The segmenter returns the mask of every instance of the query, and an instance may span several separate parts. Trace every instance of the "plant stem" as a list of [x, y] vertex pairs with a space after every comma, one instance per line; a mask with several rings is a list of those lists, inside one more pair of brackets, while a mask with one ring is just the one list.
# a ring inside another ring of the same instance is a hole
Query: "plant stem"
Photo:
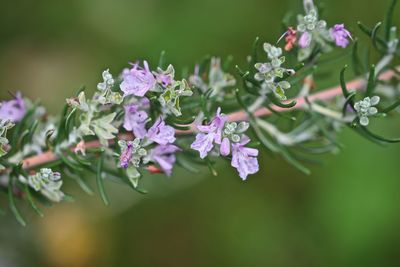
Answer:
[[[58, 160], [58, 156], [52, 151], [46, 151], [44, 153], [27, 158], [22, 161], [24, 169], [30, 169], [51, 162]], [[313, 102], [317, 100], [322, 101], [328, 101], [342, 94], [342, 90], [340, 86], [335, 86], [308, 96], [308, 101]], [[302, 108], [306, 104], [305, 97], [300, 97], [295, 99], [297, 101], [296, 105], [290, 108], [283, 108], [275, 106], [271, 107], [278, 112], [286, 112]], [[365, 86], [365, 78], [357, 78], [347, 83], [347, 88], [354, 90], [363, 90]], [[243, 110], [234, 112], [227, 115], [229, 121], [237, 121], [248, 120], [248, 114]], [[261, 117], [271, 115], [272, 112], [268, 109], [263, 107], [254, 111], [253, 114], [256, 117]], [[382, 80], [388, 80], [395, 75], [394, 71], [389, 70], [382, 73], [378, 78]], [[102, 146], [98, 140], [88, 142], [85, 144], [86, 148], [96, 148]], [[195, 128], [192, 124], [189, 130], [177, 130], [176, 134], [190, 134], [195, 132]], [[120, 134], [119, 139], [132, 139], [132, 134]], [[396, 68], [400, 70], [400, 67]]]

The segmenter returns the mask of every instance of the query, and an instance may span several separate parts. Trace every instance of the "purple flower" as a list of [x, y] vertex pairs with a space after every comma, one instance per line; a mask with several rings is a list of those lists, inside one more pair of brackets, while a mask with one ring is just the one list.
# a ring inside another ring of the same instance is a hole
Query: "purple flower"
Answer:
[[123, 75], [123, 80], [120, 85], [120, 89], [124, 92], [124, 96], [131, 95], [142, 97], [146, 94], [146, 92], [154, 88], [156, 84], [156, 80], [154, 76], [151, 72], [148, 65], [147, 61], [143, 61], [144, 68], [139, 67], [138, 63], [134, 64], [133, 65], [132, 69], [128, 70], [124, 70]]
[[15, 123], [16, 122], [21, 121], [24, 116], [26, 112], [26, 108], [25, 103], [20, 92], [17, 92], [16, 96], [14, 99], [7, 101], [3, 101], [0, 105], [0, 119], [5, 120], [9, 120]]
[[258, 150], [253, 148], [248, 148], [244, 146], [250, 141], [248, 138], [242, 138], [242, 142], [232, 144], [232, 158], [231, 165], [236, 168], [239, 173], [239, 176], [246, 181], [247, 175], [252, 174], [258, 172], [259, 168], [258, 162], [256, 157], [258, 156]]
[[172, 84], [173, 80], [172, 77], [164, 74], [158, 74], [157, 77], [157, 81], [163, 85], [165, 87]]
[[175, 130], [174, 128], [170, 126], [165, 124], [165, 123], [161, 117], [159, 117], [154, 124], [148, 131], [147, 134], [147, 138], [148, 136], [149, 140], [153, 141], [161, 145], [166, 145], [170, 143], [173, 143], [176, 139], [174, 135], [175, 135]]
[[306, 31], [307, 32], [302, 33], [302, 35], [300, 37], [299, 42], [299, 46], [302, 48], [306, 48], [310, 45], [312, 37], [310, 33]]
[[154, 74], [158, 83], [159, 83], [164, 87], [166, 87], [170, 85], [174, 82], [174, 79], [175, 71], [172, 65], [170, 65], [166, 68], [168, 69], [164, 71], [160, 68], [157, 69], [157, 72], [154, 72]]
[[349, 42], [349, 37], [350, 39], [352, 38], [350, 33], [346, 28], [345, 30], [344, 24], [337, 24], [332, 28], [330, 30], [331, 37], [334, 39], [336, 45], [341, 47], [344, 48], [348, 46]]
[[151, 150], [149, 155], [151, 160], [159, 165], [163, 171], [165, 173], [169, 176], [171, 175], [173, 167], [175, 163], [176, 159], [175, 154], [176, 152], [182, 150], [178, 147], [174, 145], [168, 144], [166, 145], [159, 145], [155, 147], [155, 148]]
[[120, 156], [120, 166], [125, 169], [128, 168], [130, 160], [132, 159], [133, 153], [133, 145], [131, 142], [127, 142], [126, 146], [123, 150]]
[[198, 133], [194, 142], [191, 144], [191, 148], [200, 152], [200, 158], [204, 159], [214, 146], [213, 142], [214, 142], [215, 137], [215, 133], [213, 132], [211, 132], [206, 134], [204, 133]]
[[143, 110], [139, 110], [146, 107], [148, 107], [150, 101], [146, 98], [142, 98], [139, 102], [129, 104], [124, 107], [125, 111], [125, 114], [123, 127], [128, 131], [133, 131], [134, 135], [139, 138], [143, 138], [146, 134], [146, 129], [145, 127], [148, 117], [147, 113]]
[[221, 108], [218, 108], [216, 115], [212, 121], [207, 125], [197, 125], [197, 129], [201, 132], [196, 135], [196, 140], [191, 144], [191, 148], [200, 152], [200, 158], [204, 159], [214, 146], [214, 143], [221, 144], [222, 140], [222, 131], [224, 127], [226, 121], [226, 117], [221, 114]]

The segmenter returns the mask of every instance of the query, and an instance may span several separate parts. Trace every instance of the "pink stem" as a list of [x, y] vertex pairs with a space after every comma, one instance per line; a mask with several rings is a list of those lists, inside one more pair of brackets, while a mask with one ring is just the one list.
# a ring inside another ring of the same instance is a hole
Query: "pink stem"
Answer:
[[[51, 151], [46, 151], [44, 153], [27, 158], [23, 160], [23, 168], [30, 169], [43, 164], [54, 161], [58, 159], [57, 155]], [[309, 96], [308, 99], [311, 101], [321, 100], [322, 101], [326, 101], [331, 99], [342, 94], [341, 86], [336, 86], [316, 93]], [[360, 90], [364, 88], [365, 79], [358, 78], [347, 83], [347, 88], [353, 90]], [[275, 106], [272, 106], [273, 109], [279, 112], [285, 112], [301, 108], [305, 103], [305, 98], [301, 97], [294, 100], [297, 102], [295, 106], [289, 109], [286, 109]], [[228, 121], [234, 121], [246, 120], [248, 119], [247, 115], [245, 111], [239, 111], [228, 114]], [[264, 107], [259, 109], [254, 112], [254, 116], [259, 117], [267, 116], [271, 114], [271, 111]], [[394, 73], [393, 71], [386, 71], [380, 75], [379, 79], [384, 80], [388, 80], [393, 77]], [[90, 141], [85, 144], [86, 148], [93, 148], [100, 147], [99, 141]], [[190, 130], [183, 131], [181, 130], [177, 130], [177, 134], [189, 134], [195, 132], [194, 126], [192, 125]], [[119, 136], [123, 139], [128, 139], [133, 137], [129, 135], [125, 135]]]

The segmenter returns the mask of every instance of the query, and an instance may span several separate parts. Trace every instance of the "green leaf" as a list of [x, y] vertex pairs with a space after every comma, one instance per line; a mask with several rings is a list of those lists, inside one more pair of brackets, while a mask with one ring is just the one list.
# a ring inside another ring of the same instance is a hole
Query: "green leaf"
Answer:
[[361, 126], [360, 129], [368, 135], [374, 139], [375, 139], [384, 143], [398, 143], [400, 142], [400, 138], [391, 139], [380, 136], [372, 132], [366, 127]]
[[399, 106], [400, 106], [400, 99], [396, 99], [398, 100], [393, 104], [388, 107], [383, 109], [381, 112], [385, 113], [389, 113], [391, 111], [395, 109]]
[[33, 210], [41, 217], [44, 217], [44, 215], [43, 213], [38, 207], [34, 201], [32, 196], [30, 190], [29, 186], [26, 183], [24, 186], [24, 191], [26, 195], [28, 201]]
[[380, 28], [382, 24], [381, 22], [378, 22], [374, 27], [371, 33], [371, 37], [374, 47], [379, 51], [380, 49], [377, 44], [377, 35]]
[[309, 110], [311, 117], [311, 118], [321, 131], [321, 132], [326, 139], [330, 141], [333, 145], [335, 145], [340, 148], [344, 146], [334, 138], [331, 134], [326, 128], [324, 124], [325, 118], [313, 111], [312, 106], [312, 105], [308, 99], [309, 98], [305, 98], [306, 101], [309, 106]]
[[[382, 47], [386, 49], [387, 47], [386, 42], [380, 37], [376, 35], [376, 30], [379, 29], [380, 25], [378, 25], [379, 23], [375, 25], [374, 30], [375, 28], [374, 38], [375, 40], [374, 39], [375, 44], [379, 43]], [[373, 36], [373, 30], [369, 28], [360, 22], [357, 22], [358, 25], [362, 32], [363, 32], [367, 35], [372, 38]], [[375, 29], [376, 27], [378, 29]]]
[[338, 149], [337, 148], [335, 145], [329, 144], [327, 145], [315, 146], [311, 146], [299, 145], [298, 148], [304, 152], [312, 154], [321, 154], [330, 153]]
[[75, 108], [73, 108], [69, 114], [67, 116], [65, 122], [65, 129], [69, 132], [71, 128], [71, 124], [77, 109]]
[[98, 137], [99, 137], [100, 141], [105, 140], [113, 139], [118, 132], [118, 129], [112, 125], [113, 120], [115, 119], [116, 113], [114, 112], [112, 113], [107, 115], [103, 117], [101, 117], [97, 119], [92, 121], [93, 130]]
[[280, 112], [277, 111], [268, 104], [264, 105], [262, 105], [274, 114], [278, 116], [279, 117], [290, 120], [291, 121], [295, 121], [297, 120], [296, 117], [288, 115], [288, 114]]
[[164, 68], [165, 64], [165, 56], [166, 52], [163, 50], [160, 55], [159, 61], [158, 63], [158, 67], [162, 69]]
[[138, 186], [139, 180], [141, 176], [140, 172], [137, 169], [137, 168], [132, 165], [131, 165], [126, 169], [126, 173], [132, 186], [135, 188], [139, 187]]
[[251, 68], [254, 68], [254, 66], [258, 61], [258, 52], [257, 52], [259, 45], [259, 37], [256, 37], [253, 43], [252, 48], [252, 52], [251, 61], [249, 63]]
[[235, 68], [240, 76], [246, 81], [249, 82], [258, 87], [260, 84], [260, 82], [259, 82], [249, 75], [251, 73], [247, 71], [248, 72], [243, 72], [237, 64], [235, 67]]
[[10, 209], [14, 215], [16, 219], [22, 226], [26, 226], [26, 222], [25, 221], [21, 215], [15, 203], [14, 195], [13, 190], [13, 181], [12, 177], [10, 177], [8, 185], [8, 197], [9, 205]]
[[389, 7], [387, 14], [385, 18], [385, 37], [388, 42], [390, 38], [390, 34], [391, 28], [393, 24], [393, 16], [395, 7], [397, 3], [397, 0], [392, 0]]
[[104, 188], [103, 180], [102, 175], [103, 157], [100, 157], [98, 161], [96, 175], [96, 180], [98, 189], [102, 200], [105, 205], [109, 205], [109, 201]]
[[271, 151], [276, 153], [279, 152], [279, 146], [272, 141], [266, 136], [265, 135], [254, 119], [250, 119], [250, 122], [251, 128], [253, 132], [258, 140], [263, 146]]
[[65, 104], [61, 115], [61, 120], [59, 123], [57, 134], [57, 135], [55, 139], [55, 144], [60, 144], [62, 141], [66, 136], [66, 130], [65, 126], [67, 113], [69, 108], [68, 104]]
[[370, 69], [368, 78], [367, 89], [365, 95], [366, 96], [371, 96], [375, 87], [376, 83], [375, 72], [375, 65], [372, 65]]
[[342, 91], [343, 96], [347, 99], [349, 97], [350, 93], [347, 88], [347, 87], [344, 76], [345, 70], [346, 70], [348, 66], [346, 64], [341, 71], [340, 74], [340, 84]]
[[77, 175], [75, 177], [71, 177], [76, 180], [77, 183], [83, 191], [89, 195], [94, 195], [94, 191], [93, 190], [90, 186], [81, 176]]
[[228, 55], [226, 59], [224, 61], [224, 65], [223, 63], [222, 69], [223, 71], [228, 72], [228, 71], [230, 68], [234, 58], [232, 55]]
[[275, 105], [279, 107], [289, 109], [295, 106], [298, 103], [294, 100], [290, 101], [292, 102], [285, 103], [281, 102], [275, 95], [274, 93], [269, 93], [268, 95], [267, 93], [267, 98]]
[[191, 172], [198, 173], [199, 171], [194, 165], [192, 162], [186, 159], [186, 156], [182, 155], [177, 155], [176, 158], [176, 163], [183, 168]]
[[342, 113], [342, 114], [344, 118], [347, 112], [347, 107], [350, 106], [354, 111], [354, 104], [353, 100], [356, 95], [356, 92], [351, 92], [348, 97], [347, 97], [343, 106]]
[[20, 148], [18, 144], [20, 140], [20, 136], [21, 136], [23, 130], [25, 129], [27, 122], [31, 121], [31, 118], [34, 114], [36, 110], [38, 103], [35, 103], [35, 104], [32, 108], [27, 111], [24, 117], [21, 121], [17, 123], [15, 128], [13, 130], [13, 134], [11, 139], [10, 142], [11, 149], [8, 153], [10, 156], [17, 152], [19, 148]]
[[53, 147], [53, 143], [51, 139], [51, 138], [53, 135], [55, 131], [54, 129], [50, 129], [52, 130], [48, 130], [45, 135], [45, 142], [46, 146], [48, 149], [52, 149]]
[[39, 124], [39, 121], [37, 120], [35, 120], [33, 124], [31, 126], [29, 130], [29, 135], [28, 140], [31, 141], [32, 141], [33, 137], [34, 134]]
[[206, 157], [205, 160], [210, 171], [213, 176], [218, 176], [218, 172], [217, 171], [214, 167], [213, 165], [216, 163], [212, 161], [208, 158], [210, 157]]
[[353, 70], [354, 74], [358, 76], [359, 75], [363, 74], [365, 72], [358, 54], [358, 39], [355, 39], [354, 44], [352, 48], [352, 62]]
[[[314, 74], [318, 67], [314, 65], [314, 66], [307, 67], [303, 70], [295, 75], [289, 78], [288, 80], [292, 86], [298, 83], [303, 81], [305, 77], [309, 76], [310, 75]], [[302, 62], [301, 64], [303, 64]]]
[[24, 130], [21, 134], [19, 138], [18, 145], [21, 149], [29, 140], [28, 141], [29, 133], [30, 135], [29, 129], [25, 129], [27, 130]]
[[72, 170], [80, 172], [83, 172], [83, 168], [77, 163], [71, 159], [63, 155], [62, 151], [61, 153], [58, 153], [59, 158], [61, 159], [64, 164], [72, 169]]

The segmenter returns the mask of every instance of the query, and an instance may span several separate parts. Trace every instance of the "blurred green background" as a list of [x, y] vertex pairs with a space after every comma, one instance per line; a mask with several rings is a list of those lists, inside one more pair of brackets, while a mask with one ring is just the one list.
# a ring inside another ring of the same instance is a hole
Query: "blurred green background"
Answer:
[[[112, 205], [104, 207], [98, 196], [89, 197], [77, 190], [75, 185], [67, 185], [68, 191], [76, 197], [75, 203], [65, 203], [46, 210], [44, 219], [37, 218], [29, 209], [23, 210], [30, 222], [27, 228], [20, 227], [9, 213], [0, 218], [0, 267], [25, 266], [240, 266], [364, 266], [400, 266], [400, 174], [400, 146], [378, 147], [345, 130], [340, 137], [345, 146], [339, 155], [322, 156], [325, 164], [311, 167], [313, 174], [308, 176], [303, 175], [279, 158], [264, 154], [260, 157], [261, 171], [243, 183], [226, 162], [219, 165], [220, 176], [214, 178], [205, 171], [195, 175], [179, 169], [171, 179], [156, 175], [145, 178], [150, 194], [143, 196], [117, 185], [106, 183]], [[192, 66], [206, 54], [225, 56], [233, 54], [237, 63], [244, 62], [255, 36], [260, 36], [263, 41], [277, 39], [282, 32], [281, 21], [287, 10], [300, 11], [301, 0], [254, 0], [240, 1], [218, 0], [185, 1], [181, 0], [117, 0], [113, 1], [97, 0], [15, 0], [1, 2], [0, 13], [0, 97], [8, 98], [7, 90], [20, 90], [28, 97], [41, 99], [52, 114], [58, 111], [61, 105], [82, 83], [93, 89], [100, 80], [101, 71], [108, 67], [115, 75], [131, 60], [146, 58], [154, 66], [161, 50], [167, 50], [167, 60], [179, 69]], [[357, 37], [356, 20], [371, 25], [382, 19], [389, 1], [341, 0], [326, 0], [324, 15], [329, 24], [344, 22]], [[389, 135], [399, 135], [399, 120], [374, 122], [375, 129]], [[347, 60], [339, 62], [335, 71], [317, 86], [337, 84], [337, 73]], [[2, 195], [0, 203], [5, 203]]]

